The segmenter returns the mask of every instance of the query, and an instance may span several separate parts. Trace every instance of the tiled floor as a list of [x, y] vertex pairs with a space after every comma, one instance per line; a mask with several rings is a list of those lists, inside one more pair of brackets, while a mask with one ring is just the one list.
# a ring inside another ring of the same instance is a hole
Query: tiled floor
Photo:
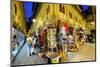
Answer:
[[41, 60], [37, 54], [36, 55], [28, 56], [28, 46], [26, 42], [25, 45], [24, 45], [19, 53], [15, 59], [13, 63], [13, 64], [17, 65], [21, 65], [34, 64], [41, 64], [45, 63], [42, 59]]
[[[77, 52], [68, 52], [67, 62], [72, 62], [85, 61], [91, 61], [95, 60], [95, 44], [89, 44], [81, 46]], [[33, 64], [42, 64], [47, 63], [45, 62], [41, 59], [39, 58], [38, 54], [32, 56], [28, 56], [28, 52], [27, 48], [28, 46], [26, 42], [25, 45], [24, 45], [19, 53], [16, 58], [14, 62], [12, 63], [16, 65], [20, 65]]]
[[88, 45], [84, 45], [79, 48], [78, 52], [68, 52], [68, 58], [67, 62], [71, 62], [84, 61], [94, 61], [95, 59], [95, 44], [86, 44]]

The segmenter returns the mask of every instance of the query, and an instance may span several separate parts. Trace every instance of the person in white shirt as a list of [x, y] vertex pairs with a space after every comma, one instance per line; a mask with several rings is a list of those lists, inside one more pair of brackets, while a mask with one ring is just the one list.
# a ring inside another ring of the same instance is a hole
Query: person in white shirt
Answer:
[[32, 37], [28, 35], [27, 40], [26, 38], [27, 41], [29, 53], [28, 54], [30, 57], [32, 54], [32, 50], [31, 52], [32, 46]]

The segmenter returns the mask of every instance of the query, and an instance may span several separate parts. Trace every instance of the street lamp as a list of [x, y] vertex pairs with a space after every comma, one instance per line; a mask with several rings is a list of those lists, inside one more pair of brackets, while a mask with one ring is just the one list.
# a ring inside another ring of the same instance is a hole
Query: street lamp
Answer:
[[92, 25], [96, 24], [94, 23], [96, 22], [91, 22]]
[[35, 23], [36, 21], [36, 19], [31, 20]]

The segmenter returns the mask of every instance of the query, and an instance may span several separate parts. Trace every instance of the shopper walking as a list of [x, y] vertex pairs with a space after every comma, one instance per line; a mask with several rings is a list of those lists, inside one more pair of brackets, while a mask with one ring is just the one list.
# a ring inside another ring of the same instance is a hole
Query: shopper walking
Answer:
[[32, 48], [32, 36], [27, 35], [29, 36], [27, 37], [26, 41], [27, 39], [28, 49], [29, 53], [28, 54], [30, 57], [32, 54], [32, 50], [31, 52]]

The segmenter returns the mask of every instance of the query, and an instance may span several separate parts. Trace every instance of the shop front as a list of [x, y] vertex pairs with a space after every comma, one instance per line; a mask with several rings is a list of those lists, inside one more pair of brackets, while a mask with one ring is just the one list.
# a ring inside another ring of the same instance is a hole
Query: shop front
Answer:
[[12, 60], [14, 60], [14, 59], [22, 46], [23, 46], [23, 44], [25, 41], [25, 36], [21, 31], [14, 28], [12, 28], [12, 33], [11, 42], [12, 40], [11, 46], [11, 50]]

